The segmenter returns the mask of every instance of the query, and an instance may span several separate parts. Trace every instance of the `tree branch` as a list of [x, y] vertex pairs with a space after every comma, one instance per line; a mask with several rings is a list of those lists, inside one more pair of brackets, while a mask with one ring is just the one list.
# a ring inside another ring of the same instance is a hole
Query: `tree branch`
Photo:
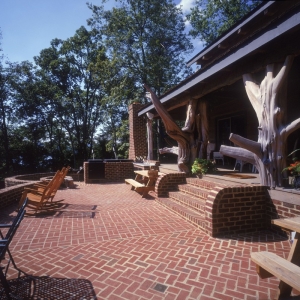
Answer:
[[227, 156], [235, 158], [238, 160], [244, 161], [252, 164], [255, 165], [255, 163], [254, 154], [251, 152], [247, 150], [242, 148], [234, 147], [229, 146], [221, 145], [220, 149], [220, 153], [224, 155], [225, 156]]
[[174, 146], [171, 148], [169, 148], [167, 147], [159, 149], [159, 153], [161, 154], [168, 153], [178, 155], [178, 147]]
[[[182, 132], [178, 125], [173, 121], [169, 113], [168, 112], [161, 103], [157, 96], [156, 95], [150, 88], [150, 87], [145, 84], [144, 85], [145, 89], [151, 94], [151, 99], [154, 106], [157, 112], [160, 116], [165, 126], [166, 130], [169, 135], [176, 136], [181, 136], [187, 141], [189, 141], [189, 137], [187, 133]], [[174, 140], [178, 141], [175, 137]]]
[[273, 83], [273, 88], [275, 93], [277, 92], [281, 85], [284, 81], [284, 80], [287, 76], [290, 69], [293, 63], [294, 57], [293, 55], [288, 55], [290, 56], [287, 56], [283, 65], [281, 69], [278, 73], [276, 77], [274, 78]]
[[261, 103], [259, 102], [260, 96], [259, 98], [260, 90], [259, 86], [254, 80], [252, 74], [244, 74], [243, 76], [243, 80], [246, 92], [251, 103], [256, 113], [258, 120], [260, 120], [261, 112]]
[[285, 136], [289, 136], [291, 133], [300, 128], [300, 118], [299, 118], [295, 120], [286, 126], [280, 133], [281, 137], [284, 133], [288, 134]]
[[260, 158], [262, 157], [261, 148], [261, 147], [260, 143], [247, 139], [235, 134], [230, 134], [229, 140], [233, 142], [235, 144], [255, 154]]

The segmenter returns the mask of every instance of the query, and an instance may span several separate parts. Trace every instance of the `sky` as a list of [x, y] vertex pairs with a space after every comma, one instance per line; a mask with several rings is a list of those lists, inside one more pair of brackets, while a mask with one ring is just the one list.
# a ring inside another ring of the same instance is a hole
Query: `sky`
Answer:
[[[95, 5], [101, 5], [102, 0], [8, 0], [0, 0], [0, 29], [2, 33], [2, 40], [0, 41], [2, 52], [10, 62], [19, 62], [27, 60], [33, 62], [33, 57], [39, 55], [41, 50], [49, 47], [51, 40], [55, 38], [66, 39], [73, 36], [78, 28], [83, 25], [87, 27], [86, 20], [92, 16], [91, 10], [87, 7], [86, 2], [89, 2]], [[184, 12], [188, 12], [194, 0], [174, 0], [176, 5], [181, 5]], [[114, 4], [114, 0], [109, 0], [106, 5], [106, 9], [110, 9]], [[197, 53], [202, 49], [197, 49]], [[193, 53], [189, 58], [195, 54]]]

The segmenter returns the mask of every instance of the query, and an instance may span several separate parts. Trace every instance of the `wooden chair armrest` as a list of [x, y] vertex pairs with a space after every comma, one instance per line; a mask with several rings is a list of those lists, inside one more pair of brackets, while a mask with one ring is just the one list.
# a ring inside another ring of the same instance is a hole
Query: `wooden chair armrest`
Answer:
[[42, 195], [43, 193], [43, 192], [36, 190], [38, 189], [28, 188], [24, 188], [24, 192], [25, 191], [35, 194]]
[[33, 187], [46, 187], [47, 185], [48, 184], [39, 183], [35, 183]]

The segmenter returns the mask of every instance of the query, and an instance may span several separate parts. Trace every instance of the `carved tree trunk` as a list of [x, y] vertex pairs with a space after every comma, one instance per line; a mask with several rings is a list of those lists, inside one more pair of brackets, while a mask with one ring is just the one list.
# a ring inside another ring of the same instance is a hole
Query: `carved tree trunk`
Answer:
[[147, 113], [147, 118], [148, 116], [147, 123], [147, 134], [148, 152], [147, 159], [149, 160], [153, 160], [153, 133], [152, 126], [153, 118], [153, 114], [149, 113]]
[[[196, 115], [197, 105], [197, 100], [191, 100], [188, 105], [187, 116], [185, 125], [181, 130], [179, 127], [172, 119], [168, 112], [163, 106], [153, 91], [145, 84], [145, 88], [151, 95], [151, 100], [157, 112], [160, 116], [165, 126], [167, 134], [172, 138], [177, 141], [178, 145], [178, 149], [162, 149], [163, 153], [178, 153], [178, 167], [179, 171], [184, 172], [188, 174], [190, 173], [190, 167], [191, 163], [195, 160], [199, 151], [199, 145], [202, 145], [204, 156], [206, 158], [206, 152], [208, 140], [208, 128], [206, 116], [206, 104], [205, 103], [200, 106], [201, 110], [205, 110], [198, 115]], [[195, 122], [198, 130], [198, 140], [195, 139]]]
[[207, 157], [208, 135], [209, 136], [208, 132], [209, 132], [208, 126], [207, 111], [207, 106], [206, 102], [202, 101], [201, 101], [198, 106], [199, 113], [197, 116], [197, 124], [198, 138], [198, 142], [200, 146], [198, 157], [201, 158], [206, 159]]
[[[257, 115], [259, 125], [258, 130], [258, 141], [256, 142], [246, 139], [232, 133], [229, 139], [239, 146], [253, 153], [255, 165], [260, 174], [261, 184], [273, 188], [277, 185], [281, 186], [282, 181], [281, 176], [281, 172], [285, 165], [286, 149], [286, 145], [287, 137], [294, 131], [300, 127], [300, 118], [287, 125], [284, 125], [284, 118], [286, 98], [286, 78], [293, 61], [293, 57], [289, 55], [275, 77], [277, 65], [273, 64], [267, 66], [265, 76], [260, 85], [255, 82], [251, 74], [247, 74], [243, 75], [244, 83], [248, 97]], [[222, 146], [220, 152], [225, 155], [237, 157], [231, 154]], [[245, 160], [242, 156], [240, 159]]]

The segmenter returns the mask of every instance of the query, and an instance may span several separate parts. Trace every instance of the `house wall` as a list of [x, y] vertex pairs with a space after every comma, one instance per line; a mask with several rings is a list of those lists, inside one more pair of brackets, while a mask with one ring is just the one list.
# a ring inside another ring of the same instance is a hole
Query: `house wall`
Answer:
[[[244, 123], [244, 128], [239, 128], [244, 132], [243, 136], [249, 139], [257, 140], [257, 131], [258, 123], [257, 118], [249, 100], [248, 99], [242, 80], [240, 80], [231, 86], [222, 89], [215, 92], [210, 95], [205, 97], [208, 104], [208, 108], [209, 134], [209, 141], [216, 144], [216, 148], [215, 151], [219, 151], [222, 142], [219, 137], [218, 128], [218, 121], [238, 116], [242, 116]], [[226, 139], [225, 144], [232, 145], [229, 140], [229, 134], [234, 133], [239, 134], [232, 129], [233, 132], [228, 132], [228, 136]]]

